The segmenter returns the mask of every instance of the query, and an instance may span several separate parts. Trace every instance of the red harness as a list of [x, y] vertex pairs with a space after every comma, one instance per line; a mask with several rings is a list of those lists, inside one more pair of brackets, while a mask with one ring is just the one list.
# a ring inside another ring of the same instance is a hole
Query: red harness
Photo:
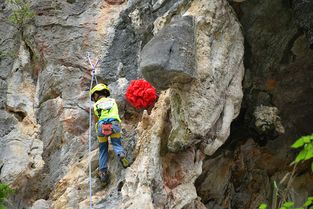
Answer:
[[102, 134], [106, 136], [111, 136], [109, 135], [113, 134], [113, 127], [111, 123], [105, 123], [107, 124], [102, 124]]

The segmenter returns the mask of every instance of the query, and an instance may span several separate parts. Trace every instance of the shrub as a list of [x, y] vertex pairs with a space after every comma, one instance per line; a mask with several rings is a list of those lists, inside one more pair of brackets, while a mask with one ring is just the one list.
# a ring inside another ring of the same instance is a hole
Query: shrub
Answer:
[[[272, 209], [303, 209], [309, 207], [309, 209], [313, 209], [313, 197], [308, 197], [305, 203], [300, 207], [296, 208], [293, 201], [288, 201], [286, 197], [288, 192], [289, 192], [290, 187], [295, 175], [296, 167], [299, 163], [309, 160], [313, 158], [313, 134], [305, 136], [303, 136], [298, 139], [293, 143], [291, 147], [295, 149], [302, 148], [302, 149], [291, 164], [291, 165], [295, 165], [292, 172], [290, 176], [289, 173], [282, 179], [280, 183], [283, 183], [286, 179], [285, 177], [289, 176], [289, 181], [288, 179], [287, 187], [282, 191], [280, 191], [279, 187], [278, 187], [276, 182], [274, 180], [274, 187], [272, 205]], [[262, 203], [259, 207], [259, 209], [267, 209], [269, 205]], [[313, 161], [311, 164], [311, 169], [310, 169], [313, 173]], [[281, 193], [279, 203], [278, 200], [279, 192]]]
[[5, 209], [5, 204], [7, 199], [10, 195], [14, 193], [14, 190], [9, 187], [8, 185], [0, 183], [0, 209]]
[[22, 29], [26, 23], [27, 24], [35, 15], [34, 11], [30, 8], [30, 4], [28, 3], [24, 0], [6, 0], [6, 2], [10, 4], [14, 7], [12, 10], [12, 12], [9, 17], [9, 21], [18, 27], [18, 29]]

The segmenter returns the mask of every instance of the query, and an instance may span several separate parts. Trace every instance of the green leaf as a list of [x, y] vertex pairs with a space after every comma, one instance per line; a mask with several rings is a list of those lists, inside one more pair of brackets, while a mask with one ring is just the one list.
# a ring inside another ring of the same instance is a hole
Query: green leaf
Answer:
[[311, 168], [312, 173], [313, 171], [313, 163], [312, 161]]
[[283, 207], [289, 208], [293, 206], [294, 206], [294, 202], [288, 201], [290, 202], [285, 202], [283, 205]]
[[310, 143], [311, 139], [311, 136], [304, 136], [303, 138], [303, 142], [306, 143]]
[[304, 142], [303, 137], [300, 138], [290, 147], [294, 148], [298, 148], [303, 146], [304, 144]]
[[308, 197], [308, 201], [309, 200], [313, 201], [313, 197]]
[[297, 163], [305, 159], [307, 152], [307, 150], [305, 149], [303, 150], [299, 153], [294, 161], [296, 163]]
[[307, 151], [307, 153], [304, 160], [307, 160], [313, 157], [313, 144], [307, 144], [306, 148], [305, 148]]
[[308, 199], [303, 205], [303, 207], [306, 207], [312, 204], [312, 200], [310, 200]]
[[266, 209], [267, 208], [267, 204], [262, 203], [259, 207], [259, 209]]

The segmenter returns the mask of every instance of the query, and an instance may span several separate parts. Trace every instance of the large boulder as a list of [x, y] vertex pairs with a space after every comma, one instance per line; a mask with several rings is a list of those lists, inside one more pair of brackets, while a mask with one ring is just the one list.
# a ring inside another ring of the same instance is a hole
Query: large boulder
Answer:
[[[244, 42], [240, 25], [235, 17], [231, 12], [230, 8], [227, 2], [221, 1], [209, 1], [199, 0], [192, 3], [186, 14], [194, 16], [196, 27], [195, 33], [196, 51], [196, 70], [197, 78], [193, 80], [186, 85], [178, 87], [173, 86], [170, 91], [171, 109], [171, 121], [172, 129], [169, 135], [168, 142], [168, 150], [175, 152], [180, 151], [194, 144], [201, 142], [207, 155], [212, 155], [225, 142], [229, 135], [231, 122], [236, 118], [239, 113], [241, 102], [243, 95], [241, 83], [243, 78], [244, 68], [243, 64]], [[229, 16], [224, 14], [229, 12]]]
[[167, 89], [174, 83], [188, 83], [195, 77], [195, 48], [194, 25], [193, 17], [189, 16], [184, 16], [178, 18], [162, 29], [143, 49], [141, 55], [140, 69], [145, 79], [149, 81], [154, 86], [159, 89]]

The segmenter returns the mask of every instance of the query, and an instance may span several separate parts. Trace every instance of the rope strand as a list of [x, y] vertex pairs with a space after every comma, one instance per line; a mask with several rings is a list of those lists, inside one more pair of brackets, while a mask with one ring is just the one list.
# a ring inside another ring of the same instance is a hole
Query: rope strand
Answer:
[[[91, 169], [91, 138], [92, 120], [92, 105], [91, 94], [89, 97], [89, 132], [88, 149], [88, 155], [89, 173], [89, 187], [90, 205], [90, 209], [92, 209], [92, 186]], [[91, 80], [90, 89], [91, 90], [93, 84], [94, 74], [92, 71], [92, 76]]]
[[[91, 141], [92, 135], [91, 137], [92, 123], [92, 102], [91, 95], [89, 95], [89, 130], [88, 149], [88, 155], [89, 173], [89, 191], [90, 205], [90, 209], [92, 209], [93, 205], [92, 198], [92, 181], [91, 170], [92, 172], [91, 165]], [[92, 89], [94, 81], [98, 84], [98, 81], [95, 75], [95, 67], [97, 66], [99, 59], [97, 60], [95, 64], [92, 64], [89, 54], [90, 53], [87, 53], [87, 57], [92, 69], [91, 74], [91, 79], [90, 88], [89, 92]]]

